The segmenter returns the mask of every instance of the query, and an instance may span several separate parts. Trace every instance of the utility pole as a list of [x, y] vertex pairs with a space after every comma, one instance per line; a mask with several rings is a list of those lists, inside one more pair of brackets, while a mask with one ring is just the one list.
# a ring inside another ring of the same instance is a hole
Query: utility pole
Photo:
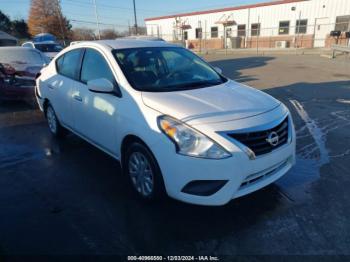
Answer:
[[[299, 12], [299, 19], [296, 23], [297, 27], [298, 25], [297, 30], [297, 39], [296, 37], [297, 42], [296, 40], [297, 44], [296, 46], [298, 49], [299, 45], [298, 47], [298, 42], [299, 38], [300, 38], [300, 34], [301, 18], [301, 9]], [[300, 43], [300, 44], [302, 48], [302, 42], [300, 39]]]
[[100, 41], [101, 38], [100, 30], [99, 21], [98, 13], [97, 11], [96, 0], [93, 0], [94, 9], [95, 13], [96, 22], [98, 31], [98, 37]]
[[135, 0], [133, 0], [134, 13], [134, 17], [135, 25], [134, 23], [135, 30], [135, 34], [138, 35], [138, 29], [137, 20], [136, 7]]
[[259, 43], [260, 29], [260, 14], [258, 17], [258, 30], [257, 28], [258, 32], [257, 30], [256, 42], [257, 54], [259, 53]]

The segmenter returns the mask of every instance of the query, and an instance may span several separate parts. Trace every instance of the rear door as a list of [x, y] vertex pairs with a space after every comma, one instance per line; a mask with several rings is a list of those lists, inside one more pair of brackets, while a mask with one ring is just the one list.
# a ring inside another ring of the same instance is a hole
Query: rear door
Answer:
[[79, 71], [81, 60], [82, 53], [82, 49], [76, 49], [66, 53], [56, 60], [56, 67], [57, 73], [47, 80], [48, 88], [50, 89], [51, 93], [50, 101], [53, 107], [60, 122], [64, 125], [71, 128], [73, 127], [72, 101], [73, 97], [73, 89], [79, 78]]

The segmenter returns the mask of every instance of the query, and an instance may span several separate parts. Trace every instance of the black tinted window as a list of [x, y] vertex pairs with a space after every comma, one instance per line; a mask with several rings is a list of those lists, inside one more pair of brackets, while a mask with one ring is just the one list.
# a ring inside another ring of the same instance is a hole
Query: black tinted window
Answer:
[[115, 79], [113, 74], [109, 66], [104, 58], [99, 52], [92, 49], [87, 49], [84, 56], [81, 73], [81, 81], [85, 83], [86, 83], [91, 80], [95, 80], [97, 79], [104, 78], [108, 80], [115, 85]]
[[66, 53], [58, 59], [57, 58], [56, 64], [58, 73], [67, 77], [78, 80], [77, 74], [80, 61], [80, 59], [81, 49], [77, 49]]
[[63, 49], [60, 45], [56, 44], [35, 44], [35, 48], [41, 51], [42, 52], [59, 52]]

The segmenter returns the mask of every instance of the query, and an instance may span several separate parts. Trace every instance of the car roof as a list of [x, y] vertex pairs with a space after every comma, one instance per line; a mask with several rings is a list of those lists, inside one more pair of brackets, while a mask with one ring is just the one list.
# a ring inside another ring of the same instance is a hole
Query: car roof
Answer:
[[57, 45], [59, 44], [53, 41], [43, 41], [41, 42], [32, 42], [35, 44], [53, 44]]
[[33, 45], [38, 44], [57, 44], [55, 45], [59, 44], [53, 41], [44, 41], [38, 42], [32, 41], [28, 41], [23, 43], [24, 44], [28, 44], [26, 43], [35, 44]]
[[74, 48], [78, 47], [102, 45], [103, 46], [110, 49], [119, 49], [132, 48], [153, 47], [179, 47], [179, 46], [162, 41], [155, 41], [128, 39], [118, 39], [116, 40], [106, 40], [90, 41], [86, 41], [78, 43], [73, 45]]
[[0, 51], [21, 51], [32, 52], [36, 52], [40, 53], [40, 51], [35, 49], [22, 47], [20, 46], [15, 46], [13, 47], [0, 47]]

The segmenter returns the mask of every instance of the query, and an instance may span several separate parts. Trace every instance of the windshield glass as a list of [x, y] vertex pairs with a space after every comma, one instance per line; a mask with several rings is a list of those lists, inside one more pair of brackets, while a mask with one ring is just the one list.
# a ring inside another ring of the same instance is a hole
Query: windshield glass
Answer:
[[206, 87], [221, 84], [227, 80], [221, 76], [208, 64], [191, 52], [183, 48], [173, 47], [150, 47], [148, 48], [135, 48], [114, 50], [113, 53], [124, 74], [132, 86], [136, 89], [142, 91], [161, 92], [183, 90]]
[[11, 63], [26, 64], [30, 64], [41, 65], [47, 62], [48, 61], [44, 61], [44, 59], [40, 54], [38, 51], [27, 49], [29, 48], [24, 48], [13, 50], [15, 49], [9, 49], [3, 48], [5, 49], [0, 49], [0, 63]]
[[59, 52], [63, 49], [60, 45], [56, 44], [35, 44], [35, 48], [41, 51], [42, 52]]

